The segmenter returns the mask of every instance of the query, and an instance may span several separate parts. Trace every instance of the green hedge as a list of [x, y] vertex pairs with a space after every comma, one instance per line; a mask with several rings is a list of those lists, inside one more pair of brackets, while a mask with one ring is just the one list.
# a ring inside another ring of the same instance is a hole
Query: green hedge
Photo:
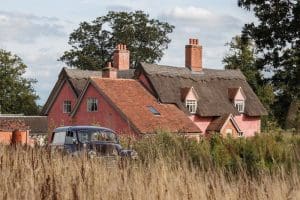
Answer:
[[[235, 173], [241, 170], [245, 171], [249, 174], [254, 175], [264, 172], [276, 173], [276, 169], [283, 168], [288, 171], [295, 167], [299, 168], [300, 154], [300, 138], [298, 135], [294, 135], [287, 133], [263, 133], [247, 139], [243, 138], [234, 139], [232, 138], [223, 138], [216, 134], [209, 138], [203, 138], [199, 143], [195, 141], [179, 136], [165, 132], [160, 132], [152, 136], [135, 141], [131, 141], [131, 146], [138, 152], [140, 159], [143, 164], [150, 164], [155, 161], [162, 159], [175, 165], [185, 163], [204, 170], [217, 169], [225, 170], [231, 173]], [[128, 141], [123, 141], [123, 145], [126, 146]]]

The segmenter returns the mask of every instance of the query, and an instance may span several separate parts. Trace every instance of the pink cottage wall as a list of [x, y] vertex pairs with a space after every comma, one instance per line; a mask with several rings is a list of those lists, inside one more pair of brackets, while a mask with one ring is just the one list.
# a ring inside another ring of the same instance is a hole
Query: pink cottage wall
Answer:
[[[121, 117], [119, 112], [117, 112], [115, 108], [111, 106], [111, 104], [104, 98], [103, 98], [93, 85], [89, 85], [89, 86], [84, 96], [74, 117], [73, 118], [73, 125], [92, 125], [103, 126], [114, 130], [119, 134], [125, 134], [130, 135], [137, 136], [137, 134], [123, 118]], [[88, 112], [87, 109], [87, 99], [89, 98], [97, 98], [98, 100], [98, 111], [96, 112]]]
[[240, 88], [237, 93], [234, 100], [245, 100], [245, 99], [241, 91], [241, 88]]
[[59, 93], [51, 107], [48, 113], [48, 128], [51, 130], [57, 127], [62, 126], [71, 125], [71, 119], [69, 115], [69, 113], [64, 113], [63, 110], [63, 103], [66, 99], [67, 100], [71, 101], [71, 108], [72, 110], [74, 106], [77, 98], [70, 85], [67, 81], [66, 81], [59, 92]]
[[260, 133], [261, 129], [261, 121], [260, 117], [252, 117], [242, 114], [240, 115], [234, 116], [234, 118], [239, 127], [243, 133], [244, 136], [246, 137], [250, 137], [255, 135], [255, 133]]
[[208, 127], [211, 122], [213, 118], [211, 117], [200, 117], [197, 115], [190, 115], [189, 117], [202, 132], [202, 133], [200, 134], [205, 135], [207, 127]]

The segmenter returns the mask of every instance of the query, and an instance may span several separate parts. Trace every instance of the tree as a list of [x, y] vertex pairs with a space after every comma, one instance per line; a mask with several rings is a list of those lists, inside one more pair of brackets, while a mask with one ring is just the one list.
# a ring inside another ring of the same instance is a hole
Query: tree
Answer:
[[243, 29], [243, 35], [249, 37], [254, 40], [260, 57], [258, 62], [262, 69], [270, 71], [273, 75], [271, 80], [276, 92], [276, 101], [273, 107], [274, 112], [279, 122], [283, 125], [288, 108], [291, 102], [300, 98], [300, 25], [300, 1], [296, 0], [276, 0], [268, 1], [246, 0], [238, 0], [238, 5], [243, 8], [250, 10], [254, 13], [259, 22], [255, 23], [250, 23], [245, 25]]
[[223, 62], [225, 65], [225, 69], [239, 69], [242, 71], [251, 87], [256, 91], [263, 80], [262, 81], [262, 76], [256, 65], [255, 49], [254, 45], [251, 41], [251, 40], [244, 38], [242, 40], [241, 36], [235, 36], [230, 43], [226, 44], [229, 46], [229, 53], [224, 57]]
[[99, 70], [105, 66], [106, 62], [111, 60], [112, 55], [116, 45], [120, 43], [125, 44], [130, 51], [131, 63], [132, 68], [136, 67], [139, 62], [153, 63], [160, 60], [163, 56], [163, 52], [168, 46], [171, 40], [167, 35], [173, 32], [174, 26], [164, 22], [154, 19], [149, 19], [149, 15], [144, 13], [143, 11], [128, 12], [115, 12], [111, 11], [106, 15], [98, 18], [90, 23], [86, 22], [81, 22], [79, 28], [72, 32], [69, 38], [69, 43], [72, 47], [72, 49], [65, 52], [59, 60], [63, 61], [70, 66], [82, 69]]
[[37, 82], [31, 79], [27, 79], [23, 77], [24, 74], [27, 67], [18, 56], [4, 50], [0, 49], [0, 109], [0, 113], [6, 113], [17, 114], [22, 113], [28, 115], [33, 115], [38, 114], [39, 109], [36, 103], [38, 97], [35, 93], [33, 88], [33, 84]]

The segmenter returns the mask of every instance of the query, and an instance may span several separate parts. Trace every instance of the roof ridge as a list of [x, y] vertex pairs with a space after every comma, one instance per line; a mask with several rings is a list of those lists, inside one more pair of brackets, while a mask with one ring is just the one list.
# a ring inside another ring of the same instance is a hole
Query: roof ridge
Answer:
[[105, 80], [118, 81], [130, 81], [139, 82], [137, 80], [133, 79], [119, 78], [105, 78], [98, 76], [91, 76], [88, 78], [95, 79]]

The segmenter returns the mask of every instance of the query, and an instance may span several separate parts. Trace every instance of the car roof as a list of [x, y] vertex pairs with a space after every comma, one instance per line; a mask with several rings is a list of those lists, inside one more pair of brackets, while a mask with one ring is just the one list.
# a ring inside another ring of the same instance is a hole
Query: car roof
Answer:
[[93, 126], [65, 126], [63, 127], [56, 127], [58, 128], [54, 129], [54, 132], [59, 132], [66, 131], [70, 130], [68, 131], [84, 130], [88, 129], [93, 130], [105, 130], [114, 132], [113, 130], [105, 127]]

